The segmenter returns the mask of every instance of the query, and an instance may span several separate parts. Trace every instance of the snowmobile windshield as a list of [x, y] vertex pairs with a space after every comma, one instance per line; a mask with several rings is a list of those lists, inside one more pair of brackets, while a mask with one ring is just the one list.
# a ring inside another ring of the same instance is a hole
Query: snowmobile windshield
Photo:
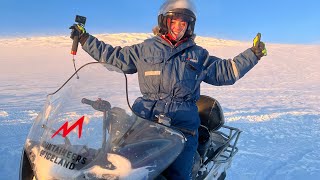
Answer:
[[[153, 179], [161, 173], [177, 157], [184, 147], [184, 138], [181, 133], [170, 128], [144, 119], [139, 117], [132, 112], [127, 99], [126, 88], [127, 77], [122, 71], [115, 67], [104, 63], [94, 62], [83, 66], [60, 88], [55, 92], [49, 95], [43, 110], [36, 119], [27, 138], [25, 146], [25, 151], [32, 165], [32, 168], [37, 179]], [[132, 88], [131, 93], [140, 93], [137, 85]]]

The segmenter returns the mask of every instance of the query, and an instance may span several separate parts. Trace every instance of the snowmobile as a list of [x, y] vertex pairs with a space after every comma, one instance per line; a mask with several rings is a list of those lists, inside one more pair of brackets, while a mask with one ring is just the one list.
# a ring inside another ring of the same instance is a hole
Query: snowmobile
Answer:
[[[43, 109], [36, 118], [27, 137], [22, 153], [20, 165], [20, 179], [75, 179], [79, 180], [86, 179], [132, 179], [136, 180], [155, 179], [164, 179], [161, 173], [174, 161], [184, 148], [185, 138], [181, 129], [167, 125], [169, 118], [159, 114], [157, 121], [146, 120], [136, 115], [132, 109], [132, 103], [140, 94], [138, 85], [131, 86], [134, 76], [124, 74], [121, 70], [111, 65], [100, 62], [92, 62], [84, 65], [80, 68], [56, 91], [48, 95]], [[199, 144], [193, 171], [193, 179], [225, 179], [227, 170], [230, 166], [234, 155], [238, 152], [237, 143], [241, 130], [224, 125], [224, 116], [219, 102], [208, 96], [202, 95], [197, 104], [201, 121], [201, 125], [199, 129]]]

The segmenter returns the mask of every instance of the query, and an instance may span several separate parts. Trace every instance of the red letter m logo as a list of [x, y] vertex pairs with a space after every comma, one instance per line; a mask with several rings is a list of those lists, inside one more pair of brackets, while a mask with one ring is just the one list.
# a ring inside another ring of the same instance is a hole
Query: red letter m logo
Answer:
[[62, 137], [66, 137], [70, 132], [71, 131], [75, 128], [77, 127], [75, 126], [79, 126], [79, 130], [78, 135], [79, 139], [81, 137], [82, 129], [83, 122], [84, 120], [84, 116], [83, 116], [78, 120], [68, 129], [68, 122], [66, 122], [61, 126], [59, 130], [58, 130], [53, 134], [51, 138], [52, 138], [57, 135], [60, 131], [64, 131], [62, 133]]

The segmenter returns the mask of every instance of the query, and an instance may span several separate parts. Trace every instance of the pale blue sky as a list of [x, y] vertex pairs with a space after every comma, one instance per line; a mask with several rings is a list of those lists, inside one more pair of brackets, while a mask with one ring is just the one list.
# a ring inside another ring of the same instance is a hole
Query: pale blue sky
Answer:
[[[93, 34], [100, 33], [109, 33], [132, 32], [146, 33], [151, 32], [152, 27], [157, 24], [157, 16], [159, 8], [164, 0], [94, 0], [90, 1], [78, 0], [54, 0], [50, 1], [40, 0], [0, 0], [1, 4], [0, 9], [0, 16], [2, 20], [0, 27], [0, 36], [3, 37], [20, 36], [19, 37], [39, 35], [69, 35], [69, 31], [68, 27], [73, 24], [74, 18], [76, 14], [82, 15], [87, 17], [86, 28], [88, 32]], [[201, 36], [208, 36], [226, 39], [242, 40], [243, 41], [251, 40], [257, 32], [262, 32], [262, 40], [267, 42], [280, 43], [320, 44], [320, 0], [271, 0], [267, 1], [247, 0], [194, 0], [197, 10], [198, 17], [195, 32]]]

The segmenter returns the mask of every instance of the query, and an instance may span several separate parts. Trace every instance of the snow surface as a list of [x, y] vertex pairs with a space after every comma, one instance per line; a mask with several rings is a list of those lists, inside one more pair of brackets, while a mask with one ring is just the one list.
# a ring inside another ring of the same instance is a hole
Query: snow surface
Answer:
[[[235, 157], [231, 167], [227, 173], [227, 179], [245, 180], [250, 179], [305, 179], [312, 180], [320, 179], [320, 60], [320, 45], [267, 44], [268, 56], [263, 58], [256, 67], [234, 85], [219, 87], [202, 84], [202, 93], [216, 98], [222, 105], [226, 118], [226, 125], [237, 127], [243, 131], [238, 142], [239, 152]], [[19, 166], [21, 151], [33, 121], [44, 104], [47, 94], [56, 90], [74, 71], [70, 53], [71, 41], [68, 36], [55, 36], [51, 37], [41, 37], [0, 39], [0, 155], [1, 166], [0, 171], [0, 179], [18, 179]], [[207, 49], [211, 54], [223, 58], [231, 58], [251, 46], [251, 42], [243, 42], [201, 37], [197, 37], [196, 42]], [[147, 38], [152, 37], [152, 34], [121, 33], [123, 34], [102, 34], [96, 36], [116, 46], [123, 46], [141, 42]], [[77, 66], [93, 61], [84, 51], [79, 50], [76, 60]]]

